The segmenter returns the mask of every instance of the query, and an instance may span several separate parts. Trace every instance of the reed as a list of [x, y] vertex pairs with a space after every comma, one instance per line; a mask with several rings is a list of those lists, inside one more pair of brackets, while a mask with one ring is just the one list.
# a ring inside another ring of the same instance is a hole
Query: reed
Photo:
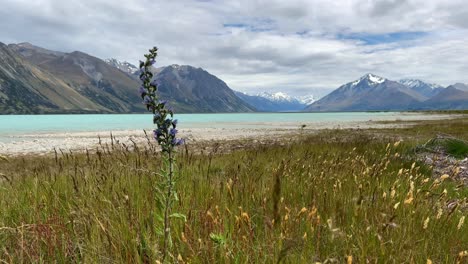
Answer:
[[[245, 148], [227, 153], [199, 153], [189, 147], [180, 153], [174, 165], [179, 174], [178, 189], [172, 207], [182, 215], [173, 218], [172, 228], [173, 246], [165, 262], [188, 263], [387, 263], [425, 263], [466, 263], [468, 256], [468, 226], [466, 222], [468, 190], [449, 177], [442, 179], [431, 177], [431, 168], [414, 160], [411, 151], [417, 143], [426, 141], [436, 133], [442, 122], [431, 130], [424, 124], [411, 129], [420, 132], [417, 137], [410, 136], [410, 128], [375, 131], [331, 130], [304, 136], [294, 141], [277, 143], [259, 147], [249, 144]], [[126, 263], [156, 263], [162, 259], [164, 245], [160, 233], [163, 214], [154, 210], [162, 201], [153, 188], [160, 179], [153, 174], [164, 166], [164, 159], [150, 140], [147, 145], [130, 149], [120, 144], [102, 145], [86, 153], [58, 152], [51, 156], [4, 157], [0, 161], [0, 259], [7, 263], [41, 262]], [[450, 124], [445, 131], [467, 139], [468, 135], [463, 122]]]

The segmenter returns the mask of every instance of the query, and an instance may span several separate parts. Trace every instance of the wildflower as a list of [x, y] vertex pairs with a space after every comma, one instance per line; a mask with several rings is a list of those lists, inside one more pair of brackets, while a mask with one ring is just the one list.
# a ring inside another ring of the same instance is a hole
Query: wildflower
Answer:
[[156, 123], [160, 121], [158, 120], [162, 117], [161, 116], [159, 113], [155, 113], [153, 116], [153, 124], [157, 124]]
[[157, 129], [153, 130], [153, 133], [156, 140], [161, 136], [162, 136], [162, 130], [160, 129]]
[[154, 80], [150, 82], [150, 85], [153, 86], [158, 86], [158, 81], [156, 80]]
[[174, 138], [172, 141], [172, 145], [175, 146], [183, 145], [185, 142], [185, 140], [180, 138], [178, 139]]
[[152, 99], [148, 96], [145, 96], [144, 99], [143, 103], [147, 105], [152, 103]]
[[140, 86], [139, 91], [139, 92], [143, 98], [147, 93], [147, 91], [145, 87], [144, 86]]
[[[177, 131], [173, 120], [173, 111], [166, 108], [167, 101], [159, 99], [157, 95], [157, 81], [151, 80], [153, 75], [149, 67], [153, 65], [156, 61], [157, 52], [157, 48], [155, 47], [149, 50], [150, 53], [145, 55], [147, 61], [145, 62], [140, 61], [140, 80], [142, 81], [142, 85], [139, 90], [140, 94], [143, 99], [143, 102], [146, 106], [148, 111], [152, 112], [153, 116], [153, 122], [158, 128], [152, 131], [155, 139], [161, 147], [167, 161], [168, 167], [165, 177], [166, 177], [167, 198], [164, 208], [164, 242], [162, 250], [163, 253], [162, 260], [163, 264], [168, 252], [170, 233], [170, 223], [171, 201], [173, 197], [174, 187], [174, 183], [173, 179], [174, 175], [173, 167], [175, 162], [173, 153], [175, 152], [174, 147], [184, 143], [184, 140], [175, 138]], [[179, 262], [183, 262], [182, 256], [178, 256]]]
[[466, 216], [462, 216], [459, 221], [458, 226], [457, 224], [457, 229], [460, 230], [464, 223], [465, 217]]

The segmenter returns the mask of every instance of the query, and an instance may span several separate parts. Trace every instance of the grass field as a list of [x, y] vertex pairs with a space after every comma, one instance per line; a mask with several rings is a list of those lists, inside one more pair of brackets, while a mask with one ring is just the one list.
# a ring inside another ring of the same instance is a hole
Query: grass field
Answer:
[[[467, 220], [468, 188], [445, 177], [436, 179], [431, 177], [431, 168], [414, 160], [412, 148], [433, 137], [439, 132], [447, 133], [462, 139], [468, 140], [468, 118], [454, 120], [425, 121], [411, 128], [375, 130], [329, 130], [290, 141], [277, 142], [267, 146], [257, 146], [245, 141], [245, 148], [226, 154], [205, 153], [195, 154], [190, 145], [179, 150], [176, 167], [178, 172], [176, 212], [173, 219], [173, 244], [169, 262], [188, 263], [424, 263], [468, 263], [468, 225]], [[160, 178], [156, 173], [162, 168], [159, 154], [150, 146], [127, 152], [124, 146], [101, 146], [97, 154], [62, 153], [49, 157], [20, 157], [0, 160], [0, 257], [4, 263], [52, 262], [117, 263], [155, 263], [161, 256], [162, 236], [159, 192], [155, 188]]]

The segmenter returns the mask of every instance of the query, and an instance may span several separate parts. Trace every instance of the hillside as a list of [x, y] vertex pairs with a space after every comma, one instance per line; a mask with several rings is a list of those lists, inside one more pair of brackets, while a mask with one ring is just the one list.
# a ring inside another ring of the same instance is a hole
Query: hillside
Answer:
[[184, 112], [250, 112], [255, 111], [255, 108], [241, 100], [222, 80], [202, 69], [186, 65], [181, 66], [177, 65], [173, 65], [155, 69], [155, 78], [158, 82], [159, 91], [162, 98], [168, 100], [170, 105], [174, 107], [177, 111]]
[[426, 101], [422, 103], [420, 107], [421, 109], [440, 110], [461, 110], [468, 109], [468, 90], [466, 91], [460, 90], [455, 87], [457, 86], [452, 85], [443, 90], [433, 97]]
[[4, 44], [0, 42], [0, 113], [7, 114], [57, 113], [80, 112], [110, 112], [107, 108], [96, 104], [76, 91], [68, 83], [28, 61], [20, 55], [12, 50]]
[[371, 74], [367, 74], [358, 80], [346, 84], [335, 90], [326, 96], [308, 106], [304, 111], [357, 111], [380, 110], [405, 110], [412, 109], [426, 98], [402, 84]]
[[[0, 88], [0, 114], [75, 113], [122, 113], [145, 112], [141, 99], [138, 94], [139, 81], [136, 76], [136, 67], [127, 62], [121, 63], [114, 59], [104, 61], [98, 58], [79, 51], [68, 53], [49, 50], [26, 43], [5, 45], [1, 43]], [[223, 81], [204, 70], [189, 66], [170, 66], [153, 69], [160, 84], [161, 99], [167, 99], [177, 112], [250, 112], [256, 109], [242, 101], [234, 93]]]

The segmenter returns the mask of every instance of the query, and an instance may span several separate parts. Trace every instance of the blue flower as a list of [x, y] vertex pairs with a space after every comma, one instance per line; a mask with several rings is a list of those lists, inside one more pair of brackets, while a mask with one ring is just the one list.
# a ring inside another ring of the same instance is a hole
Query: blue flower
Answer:
[[144, 86], [140, 86], [139, 91], [141, 95], [146, 94], [147, 94], [147, 91], [145, 87]]
[[143, 103], [147, 105], [152, 103], [152, 99], [148, 96], [145, 96], [144, 99]]
[[153, 80], [153, 82], [152, 80], [150, 84], [153, 86], [158, 86], [159, 83], [158, 80]]
[[171, 129], [170, 130], [170, 135], [174, 137], [177, 133], [179, 131], [177, 129], [173, 128]]
[[185, 140], [180, 138], [179, 139], [175, 138], [172, 140], [172, 145], [174, 146], [178, 146], [184, 144], [185, 142]]
[[172, 120], [172, 126], [175, 128], [177, 126], [178, 122], [178, 121], [179, 120], [176, 119]]
[[157, 138], [158, 138], [164, 134], [161, 132], [164, 132], [160, 129], [156, 129], [154, 130], [153, 131], [154, 137]]

